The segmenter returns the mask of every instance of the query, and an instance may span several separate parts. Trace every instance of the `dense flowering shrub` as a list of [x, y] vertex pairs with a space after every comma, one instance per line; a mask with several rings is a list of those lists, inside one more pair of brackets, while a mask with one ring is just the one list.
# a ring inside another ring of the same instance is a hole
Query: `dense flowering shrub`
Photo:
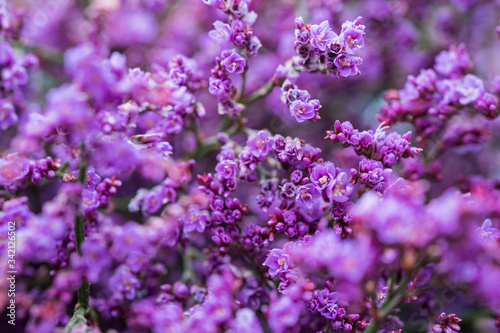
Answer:
[[257, 0], [32, 0], [0, 1], [0, 299], [2, 332], [197, 332], [204, 333], [323, 332], [500, 332], [500, 158], [499, 141], [500, 51], [497, 34], [500, 5], [498, 1], [440, 0], [269, 1]]

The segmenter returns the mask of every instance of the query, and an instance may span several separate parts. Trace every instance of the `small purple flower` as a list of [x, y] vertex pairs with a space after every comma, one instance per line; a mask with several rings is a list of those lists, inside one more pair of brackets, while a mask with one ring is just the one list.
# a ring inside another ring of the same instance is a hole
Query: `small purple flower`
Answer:
[[15, 109], [11, 103], [5, 100], [0, 100], [0, 129], [4, 131], [9, 127], [12, 125], [16, 124], [18, 121], [18, 117], [15, 111]]
[[188, 210], [186, 214], [183, 219], [184, 227], [184, 233], [190, 233], [195, 230], [201, 233], [205, 230], [208, 218], [207, 214], [203, 212], [196, 206], [191, 206]]
[[217, 165], [215, 169], [218, 175], [224, 179], [231, 179], [235, 177], [236, 177], [238, 170], [238, 166], [236, 162], [231, 160], [221, 160]]
[[326, 162], [324, 163], [315, 165], [311, 171], [311, 181], [318, 189], [318, 190], [322, 191], [329, 187], [335, 179], [337, 175], [337, 172], [335, 166], [332, 162]]
[[492, 223], [491, 219], [486, 219], [483, 223], [481, 227], [477, 229], [477, 234], [483, 238], [492, 239], [499, 239], [500, 237], [500, 230], [492, 227]]
[[221, 22], [222, 21], [217, 20], [217, 21], [213, 23], [215, 29], [210, 31], [209, 33], [209, 37], [213, 39], [215, 42], [220, 43], [228, 42], [230, 38], [232, 32], [231, 27], [229, 24]]
[[471, 62], [468, 53], [466, 52], [464, 44], [460, 44], [458, 47], [452, 46], [450, 47], [449, 51], [443, 51], [436, 56], [435, 60], [435, 64], [434, 69], [440, 74], [444, 76], [452, 78], [456, 78], [467, 72], [471, 69]]
[[311, 208], [316, 201], [320, 198], [320, 194], [319, 192], [313, 184], [308, 184], [300, 187], [299, 188], [297, 192], [296, 200], [301, 203], [305, 205], [307, 208]]
[[125, 265], [121, 265], [116, 271], [109, 279], [109, 285], [112, 291], [122, 294], [127, 300], [133, 300], [136, 294], [136, 290], [140, 288], [140, 283], [138, 279], [131, 273], [129, 268]]
[[330, 29], [329, 22], [326, 20], [317, 25], [313, 25], [310, 27], [311, 37], [311, 44], [315, 47], [321, 51], [325, 51], [329, 42], [333, 40], [337, 35]]
[[289, 270], [292, 265], [291, 257], [281, 249], [272, 249], [269, 253], [267, 258], [263, 264], [264, 265], [269, 267], [269, 273], [272, 278], [278, 275]]
[[459, 101], [462, 105], [466, 105], [473, 102], [477, 99], [483, 94], [484, 90], [484, 85], [483, 81], [474, 75], [468, 73], [464, 78], [461, 84], [457, 87], [457, 91], [460, 95]]
[[212, 77], [210, 77], [209, 82], [209, 93], [221, 99], [223, 99], [229, 97], [229, 94], [231, 85], [229, 80], [223, 80]]
[[349, 54], [353, 54], [357, 50], [364, 46], [364, 32], [365, 26], [360, 24], [361, 18], [362, 17], [358, 17], [355, 21], [347, 21], [343, 23], [341, 33], [339, 37], [343, 46]]
[[239, 54], [238, 52], [234, 51], [229, 51], [225, 50], [222, 54], [223, 59], [221, 60], [221, 64], [224, 69], [229, 73], [234, 74], [238, 74], [243, 73], [244, 70], [246, 65], [246, 59]]
[[458, 84], [454, 81], [446, 79], [443, 80], [440, 80], [436, 82], [436, 87], [438, 92], [442, 95], [442, 99], [441, 100], [443, 104], [446, 104], [457, 103], [460, 96], [456, 89]]
[[269, 132], [265, 130], [260, 130], [258, 134], [254, 136], [247, 140], [247, 145], [250, 149], [250, 151], [257, 159], [262, 160], [267, 156], [274, 143], [274, 139], [271, 136]]
[[332, 320], [337, 317], [338, 307], [336, 303], [340, 295], [336, 292], [330, 292], [325, 288], [318, 293], [317, 298], [318, 302], [317, 311], [321, 313], [325, 318]]
[[337, 68], [337, 76], [341, 78], [345, 78], [357, 75], [361, 73], [358, 67], [363, 63], [361, 58], [345, 54], [341, 54], [335, 58], [334, 63]]
[[271, 303], [269, 311], [269, 325], [274, 332], [287, 332], [287, 328], [291, 327], [296, 324], [299, 319], [300, 313], [300, 308], [298, 304], [294, 303], [290, 297], [286, 296], [282, 296], [277, 302]]
[[228, 333], [262, 333], [263, 331], [258, 319], [254, 311], [249, 308], [240, 308], [237, 312], [234, 320], [231, 325], [231, 330], [228, 331]]
[[484, 92], [481, 96], [474, 101], [474, 105], [476, 109], [477, 109], [487, 117], [493, 119], [498, 116], [500, 110], [498, 109], [499, 103], [498, 97], [490, 93]]
[[307, 102], [304, 102], [300, 100], [294, 100], [290, 105], [290, 112], [293, 117], [300, 123], [310, 119], [313, 119], [315, 117], [316, 113], [314, 106]]
[[14, 185], [17, 181], [21, 180], [28, 175], [29, 171], [29, 161], [25, 158], [21, 157], [16, 154], [11, 154], [2, 159], [0, 156], [0, 186], [8, 187]]
[[336, 202], [344, 202], [348, 200], [353, 190], [353, 186], [351, 182], [348, 181], [347, 175], [345, 172], [341, 172], [331, 184], [327, 193], [329, 198], [330, 199]]

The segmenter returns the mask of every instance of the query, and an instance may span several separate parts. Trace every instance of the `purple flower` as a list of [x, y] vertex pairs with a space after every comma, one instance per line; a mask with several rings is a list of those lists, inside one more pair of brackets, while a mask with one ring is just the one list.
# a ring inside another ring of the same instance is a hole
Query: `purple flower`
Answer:
[[16, 124], [18, 121], [18, 117], [13, 106], [9, 101], [5, 100], [0, 100], [0, 129], [4, 131], [9, 127], [12, 125]]
[[281, 249], [272, 249], [269, 253], [267, 258], [263, 264], [264, 265], [269, 267], [269, 273], [272, 278], [280, 274], [288, 271], [292, 265], [291, 257]]
[[213, 39], [215, 42], [220, 43], [228, 42], [230, 38], [232, 31], [231, 26], [218, 20], [213, 24], [215, 28], [215, 29], [210, 31], [209, 33], [209, 37]]
[[498, 108], [499, 104], [498, 97], [490, 93], [484, 92], [481, 96], [474, 101], [474, 105], [476, 109], [477, 109], [487, 117], [493, 119], [497, 117], [500, 111]]
[[361, 73], [358, 67], [362, 64], [362, 59], [358, 57], [353, 56], [346, 54], [341, 54], [335, 58], [334, 63], [337, 69], [337, 77], [344, 78], [357, 75]]
[[338, 307], [336, 303], [340, 295], [336, 292], [330, 292], [325, 288], [318, 293], [317, 298], [318, 303], [317, 307], [317, 311], [321, 313], [325, 318], [332, 320], [337, 317]]
[[15, 185], [16, 182], [21, 180], [28, 175], [29, 171], [29, 164], [28, 160], [16, 154], [10, 154], [4, 158], [0, 157], [0, 186], [11, 187], [9, 186]]
[[131, 273], [129, 268], [125, 265], [120, 265], [117, 269], [113, 275], [109, 279], [109, 285], [112, 291], [120, 294], [124, 296], [128, 300], [133, 300], [136, 294], [136, 290], [140, 288], [140, 283], [138, 279]]
[[355, 21], [347, 21], [343, 23], [341, 33], [339, 37], [343, 46], [349, 54], [353, 54], [357, 50], [364, 46], [364, 32], [365, 26], [360, 24], [361, 18], [362, 17], [358, 17]]
[[231, 82], [228, 80], [223, 80], [212, 77], [210, 77], [209, 82], [209, 93], [221, 99], [229, 97], [229, 93], [231, 88]]
[[215, 169], [217, 173], [217, 175], [223, 178], [224, 179], [230, 179], [235, 178], [238, 172], [238, 166], [236, 162], [231, 160], [221, 160], [217, 165]]
[[316, 164], [312, 169], [310, 173], [311, 175], [311, 181], [318, 189], [318, 190], [322, 191], [331, 186], [332, 183], [335, 179], [337, 175], [337, 171], [334, 164], [331, 162], [327, 162], [320, 164]]
[[258, 319], [254, 311], [248, 308], [242, 308], [237, 311], [234, 321], [230, 325], [231, 329], [226, 332], [231, 333], [264, 333]]
[[238, 74], [243, 73], [244, 69], [245, 71], [246, 62], [245, 58], [241, 56], [238, 52], [234, 51], [226, 51], [228, 50], [224, 51], [223, 50], [221, 64], [224, 69], [229, 73], [234, 74]]
[[3, 41], [1, 42], [0, 43], [0, 66], [6, 66], [10, 64], [14, 58], [14, 51], [9, 43]]
[[304, 102], [300, 100], [296, 100], [291, 103], [289, 107], [291, 115], [300, 123], [310, 119], [314, 118], [316, 114], [316, 111], [313, 105], [307, 102]]
[[271, 137], [270, 133], [266, 130], [260, 130], [258, 134], [252, 137], [247, 140], [247, 145], [250, 149], [250, 151], [257, 159], [261, 160], [265, 159], [268, 154], [274, 143], [274, 139]]
[[205, 229], [208, 218], [207, 214], [203, 212], [196, 206], [190, 206], [186, 214], [183, 219], [184, 227], [184, 233], [190, 233], [195, 230], [202, 233]]
[[304, 204], [307, 208], [311, 208], [314, 204], [320, 197], [320, 193], [319, 192], [313, 184], [308, 184], [302, 186], [298, 188], [297, 193], [296, 199], [298, 203]]
[[344, 171], [337, 175], [337, 176], [328, 189], [327, 194], [330, 200], [337, 202], [344, 202], [348, 200], [353, 190], [353, 186], [351, 182], [348, 181], [347, 175]]
[[313, 25], [310, 27], [311, 39], [311, 44], [315, 47], [321, 51], [325, 51], [329, 42], [333, 40], [337, 35], [330, 29], [329, 22], [326, 20], [317, 25]]
[[460, 96], [459, 101], [462, 105], [466, 105], [473, 102], [479, 98], [483, 94], [484, 90], [484, 85], [483, 81], [474, 75], [470, 74], [467, 74], [461, 83], [456, 89]]
[[448, 51], [443, 51], [436, 56], [435, 60], [435, 64], [434, 69], [440, 74], [447, 77], [454, 78], [460, 77], [463, 74], [467, 73], [471, 68], [471, 62], [468, 54], [465, 49], [465, 44], [461, 44], [457, 47], [452, 45]]
[[492, 222], [490, 219], [486, 219], [483, 223], [481, 227], [477, 229], [477, 232], [480, 237], [490, 239], [499, 239], [500, 237], [500, 230], [492, 227]]
[[278, 333], [287, 331], [287, 328], [294, 326], [298, 322], [301, 310], [298, 304], [294, 303], [290, 297], [286, 296], [282, 296], [275, 302], [271, 303], [269, 310], [269, 325], [273, 331]]

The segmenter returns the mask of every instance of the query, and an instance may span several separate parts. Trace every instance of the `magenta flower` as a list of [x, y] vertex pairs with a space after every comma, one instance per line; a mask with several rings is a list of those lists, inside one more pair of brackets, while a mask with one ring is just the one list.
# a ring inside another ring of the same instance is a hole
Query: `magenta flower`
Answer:
[[322, 51], [325, 51], [329, 42], [333, 40], [337, 35], [330, 29], [329, 22], [326, 20], [317, 25], [313, 25], [310, 27], [311, 39], [311, 44], [318, 49]]

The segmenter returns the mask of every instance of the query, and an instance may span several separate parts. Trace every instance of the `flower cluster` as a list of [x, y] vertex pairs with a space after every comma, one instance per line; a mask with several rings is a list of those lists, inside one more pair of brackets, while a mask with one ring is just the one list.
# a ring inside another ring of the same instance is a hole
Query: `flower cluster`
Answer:
[[329, 22], [325, 20], [319, 24], [310, 25], [305, 23], [301, 16], [295, 19], [296, 28], [295, 33], [296, 38], [294, 46], [299, 58], [298, 65], [304, 66], [307, 71], [319, 71], [333, 74], [340, 78], [345, 78], [360, 74], [359, 66], [362, 64], [362, 59], [354, 55], [358, 50], [364, 46], [365, 26], [361, 24], [361, 16], [354, 21], [347, 21], [342, 24], [342, 28], [339, 36], [331, 30]]

